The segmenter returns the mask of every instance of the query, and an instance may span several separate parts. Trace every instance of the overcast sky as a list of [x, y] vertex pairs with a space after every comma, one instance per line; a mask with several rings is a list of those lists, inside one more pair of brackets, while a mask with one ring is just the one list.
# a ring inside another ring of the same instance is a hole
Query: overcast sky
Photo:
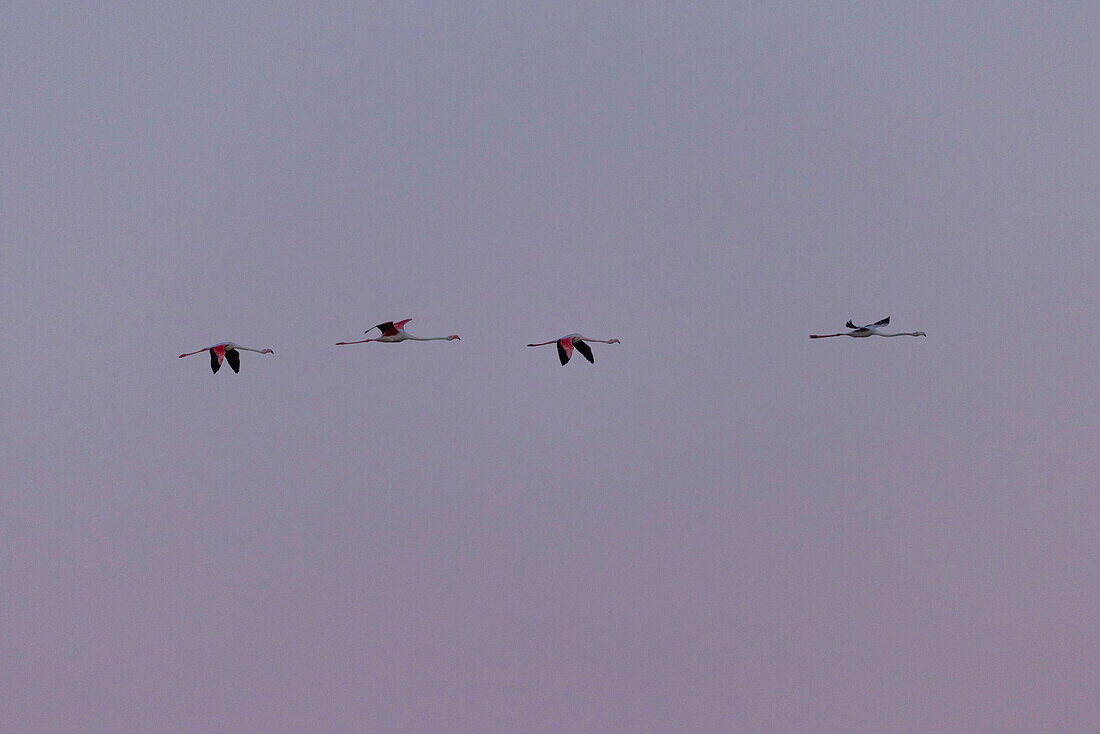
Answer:
[[[1100, 7], [1088, 3], [216, 2], [4, 3], [0, 28], [0, 292], [4, 329], [0, 367], [0, 730], [14, 732], [984, 732], [1095, 731], [1100, 724], [1100, 343], [1096, 326], [1100, 288]], [[462, 341], [334, 346], [383, 321], [406, 318], [417, 336], [461, 335]], [[594, 344], [595, 365], [523, 346], [577, 331], [621, 344]], [[889, 315], [896, 331], [925, 330], [928, 338], [808, 340]], [[228, 340], [276, 354], [243, 353], [240, 375], [181, 354]]]

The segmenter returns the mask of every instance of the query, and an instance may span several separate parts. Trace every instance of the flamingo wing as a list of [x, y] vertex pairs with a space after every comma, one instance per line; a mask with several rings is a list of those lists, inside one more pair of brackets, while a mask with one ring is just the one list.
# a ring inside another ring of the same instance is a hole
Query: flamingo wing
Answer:
[[209, 351], [211, 359], [211, 364], [212, 372], [216, 374], [220, 369], [222, 362], [222, 354], [218, 352], [215, 348], [211, 348]]
[[[380, 330], [383, 337], [388, 337], [397, 336], [404, 327], [405, 324], [409, 323], [412, 319], [406, 319], [398, 322], [385, 322], [374, 327]], [[366, 334], [371, 330], [367, 330]]]
[[594, 363], [594, 359], [593, 354], [589, 345], [580, 339], [571, 340], [573, 345], [590, 363]]
[[234, 349], [230, 349], [225, 352], [226, 360], [235, 373], [239, 373], [240, 365], [240, 356], [238, 351]]
[[556, 342], [557, 349], [559, 358], [562, 365], [566, 365], [572, 355], [573, 349], [573, 344], [571, 339], [561, 339]]
[[890, 317], [887, 317], [870, 325], [855, 325], [852, 319], [845, 324], [846, 328], [858, 330], [872, 330], [878, 327], [887, 325], [890, 321]]
[[[394, 322], [385, 322], [374, 327], [380, 330], [383, 336], [391, 336], [396, 335], [397, 331]], [[371, 330], [366, 330], [368, 331], [363, 333], [367, 333]]]

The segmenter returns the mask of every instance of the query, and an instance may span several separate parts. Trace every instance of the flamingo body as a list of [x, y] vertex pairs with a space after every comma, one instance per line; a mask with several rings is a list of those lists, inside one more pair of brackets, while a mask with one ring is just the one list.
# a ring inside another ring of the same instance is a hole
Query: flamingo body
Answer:
[[810, 335], [810, 339], [828, 338], [842, 336], [846, 336], [856, 338], [865, 338], [873, 336], [889, 337], [904, 336], [927, 336], [923, 331], [903, 333], [885, 333], [880, 329], [890, 323], [890, 318], [889, 316], [872, 324], [861, 326], [856, 326], [852, 319], [848, 321], [845, 326], [853, 331], [824, 335]]
[[240, 367], [240, 356], [239, 351], [251, 351], [263, 354], [274, 354], [273, 350], [268, 348], [260, 349], [247, 348], [231, 342], [227, 342], [214, 345], [210, 347], [179, 355], [179, 359], [203, 352], [209, 352], [212, 372], [216, 374], [222, 366], [223, 361], [227, 362], [235, 373], [239, 373]]
[[347, 345], [371, 342], [394, 343], [410, 340], [420, 341], [443, 340], [452, 341], [461, 339], [457, 334], [443, 337], [431, 337], [427, 338], [414, 336], [405, 331], [404, 326], [412, 320], [410, 318], [395, 322], [385, 322], [365, 331], [367, 333], [375, 328], [379, 329], [382, 335], [378, 338], [344, 342], [338, 342], [337, 345]]
[[588, 338], [576, 332], [557, 339], [542, 343], [528, 344], [527, 347], [534, 347], [555, 344], [561, 365], [566, 365], [572, 356], [575, 349], [591, 363], [594, 363], [594, 357], [591, 348], [586, 342], [598, 342], [610, 344], [621, 342], [617, 339], [604, 340]]

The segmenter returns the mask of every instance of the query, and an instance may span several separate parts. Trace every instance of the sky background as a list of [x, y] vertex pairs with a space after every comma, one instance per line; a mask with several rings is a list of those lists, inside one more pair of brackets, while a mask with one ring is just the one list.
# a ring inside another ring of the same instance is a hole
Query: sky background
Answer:
[[[0, 27], [0, 292], [4, 329], [0, 371], [0, 730], [14, 732], [1084, 732], [1100, 727], [1100, 346], [1096, 324], [1100, 274], [1100, 7], [1089, 3], [215, 2], [4, 2]], [[417, 336], [462, 335], [460, 341], [334, 347], [379, 322], [405, 318]], [[176, 355], [228, 340], [277, 354], [243, 353], [240, 375]], [[621, 345], [594, 344], [595, 365], [523, 346], [577, 331]], [[807, 340], [889, 315], [897, 331], [925, 330], [928, 339]]]

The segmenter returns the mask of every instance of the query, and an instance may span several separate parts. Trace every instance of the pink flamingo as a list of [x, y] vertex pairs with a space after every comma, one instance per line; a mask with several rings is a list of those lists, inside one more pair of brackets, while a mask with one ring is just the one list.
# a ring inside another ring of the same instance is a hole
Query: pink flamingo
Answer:
[[273, 349], [254, 349], [241, 346], [231, 342], [225, 342], [189, 353], [181, 354], [179, 358], [190, 356], [206, 351], [210, 352], [211, 366], [213, 373], [217, 373], [222, 364], [223, 358], [227, 361], [235, 373], [239, 373], [240, 365], [240, 359], [239, 350], [251, 351], [263, 354], [274, 354]]
[[846, 327], [854, 330], [849, 332], [824, 335], [810, 335], [810, 339], [826, 338], [842, 336], [846, 336], [858, 338], [863, 338], [873, 336], [891, 337], [902, 336], [927, 336], [923, 331], [907, 333], [882, 333], [878, 328], [888, 325], [890, 321], [890, 316], [883, 319], [870, 325], [860, 326], [856, 326], [851, 319], [846, 323]]
[[563, 366], [568, 362], [572, 355], [574, 348], [582, 354], [590, 363], [594, 363], [594, 358], [591, 349], [586, 342], [598, 342], [610, 344], [620, 343], [619, 339], [602, 340], [585, 337], [577, 333], [573, 333], [552, 341], [526, 345], [532, 347], [556, 344], [560, 361]]
[[381, 331], [382, 336], [378, 338], [346, 342], [338, 342], [337, 345], [345, 345], [372, 342], [394, 343], [409, 340], [423, 341], [442, 340], [461, 340], [457, 334], [443, 337], [432, 337], [426, 338], [413, 336], [405, 331], [404, 326], [412, 320], [406, 319], [398, 322], [386, 322], [370, 328], [364, 334], [376, 328]]

